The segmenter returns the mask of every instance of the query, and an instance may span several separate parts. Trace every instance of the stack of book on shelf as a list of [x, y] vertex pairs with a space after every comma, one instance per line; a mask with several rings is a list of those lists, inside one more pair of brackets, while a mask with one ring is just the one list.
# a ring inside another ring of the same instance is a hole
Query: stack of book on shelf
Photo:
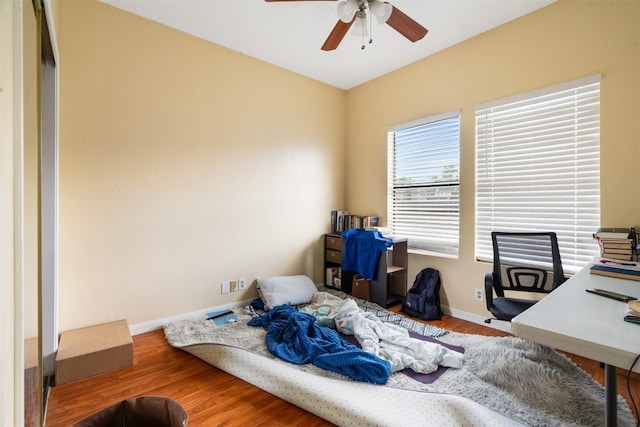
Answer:
[[625, 261], [601, 257], [596, 257], [590, 268], [590, 272], [593, 274], [618, 278], [640, 281], [640, 263], [631, 261]]
[[325, 286], [334, 288], [341, 289], [341, 267], [327, 267], [325, 277]]
[[634, 260], [635, 238], [635, 229], [613, 228], [601, 228], [596, 232], [594, 236], [600, 248], [601, 257], [628, 261]]
[[336, 234], [340, 234], [343, 232], [353, 228], [373, 228], [378, 226], [378, 216], [371, 216], [351, 215], [345, 210], [331, 211], [331, 233]]

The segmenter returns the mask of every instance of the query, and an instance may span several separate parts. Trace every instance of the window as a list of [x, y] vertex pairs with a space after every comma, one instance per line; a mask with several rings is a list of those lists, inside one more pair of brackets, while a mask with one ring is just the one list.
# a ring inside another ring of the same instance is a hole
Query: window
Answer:
[[476, 259], [488, 261], [492, 260], [491, 231], [553, 231], [557, 233], [564, 269], [574, 273], [599, 253], [592, 236], [599, 226], [600, 217], [599, 138], [599, 107], [600, 77], [599, 75], [476, 106]]
[[388, 211], [389, 225], [394, 235], [407, 237], [410, 249], [457, 256], [459, 235], [459, 165], [460, 125], [459, 112], [453, 112], [390, 128], [388, 132]]

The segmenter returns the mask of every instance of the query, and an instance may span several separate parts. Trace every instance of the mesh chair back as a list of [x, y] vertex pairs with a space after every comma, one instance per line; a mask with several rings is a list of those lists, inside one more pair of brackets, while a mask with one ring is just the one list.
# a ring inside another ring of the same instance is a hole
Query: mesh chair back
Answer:
[[[494, 256], [494, 279], [498, 278], [498, 285], [504, 290], [511, 290], [548, 293], [565, 281], [559, 252], [556, 234], [552, 232], [540, 233], [521, 233], [493, 232], [492, 236]], [[498, 296], [502, 293], [497, 290]]]

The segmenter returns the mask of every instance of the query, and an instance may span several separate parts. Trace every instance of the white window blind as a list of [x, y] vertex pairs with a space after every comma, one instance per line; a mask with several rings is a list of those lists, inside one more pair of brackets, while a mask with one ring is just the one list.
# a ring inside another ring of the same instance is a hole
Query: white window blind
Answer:
[[459, 112], [457, 111], [390, 128], [388, 132], [388, 211], [389, 225], [394, 235], [408, 237], [408, 248], [457, 256], [459, 235], [459, 162], [460, 128]]
[[600, 143], [600, 76], [598, 75], [476, 106], [476, 259], [492, 261], [491, 231], [554, 231], [557, 235], [565, 271], [575, 272], [599, 253], [592, 237], [600, 223]]

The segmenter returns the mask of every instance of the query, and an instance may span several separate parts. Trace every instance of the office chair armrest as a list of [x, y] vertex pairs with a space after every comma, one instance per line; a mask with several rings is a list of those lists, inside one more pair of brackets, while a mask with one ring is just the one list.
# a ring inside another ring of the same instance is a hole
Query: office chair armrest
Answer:
[[493, 273], [491, 272], [487, 272], [484, 274], [485, 290], [485, 300], [487, 308], [490, 312], [490, 309], [493, 305], [492, 301], [493, 299]]

